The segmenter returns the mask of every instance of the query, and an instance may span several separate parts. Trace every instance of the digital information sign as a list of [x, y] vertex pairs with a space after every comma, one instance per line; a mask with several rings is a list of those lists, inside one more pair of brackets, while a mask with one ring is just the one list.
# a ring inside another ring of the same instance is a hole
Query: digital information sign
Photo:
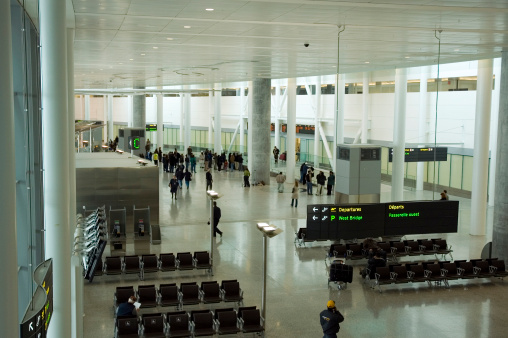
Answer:
[[[447, 161], [447, 147], [438, 147], [436, 148], [405, 148], [404, 162], [422, 162], [443, 161]], [[389, 162], [392, 162], [393, 156], [393, 148], [389, 148]], [[433, 158], [435, 154], [435, 159]]]
[[146, 131], [157, 131], [157, 124], [146, 124]]
[[367, 237], [378, 237], [386, 235], [396, 235], [457, 232], [458, 216], [458, 201], [413, 201], [409, 202], [403, 202], [372, 204], [338, 205], [307, 205], [307, 231], [306, 238], [313, 240], [366, 238]]
[[46, 335], [53, 311], [53, 284], [52, 263], [52, 259], [49, 259], [39, 265], [34, 272], [34, 280], [38, 285], [24, 316], [23, 320], [20, 325], [20, 338], [44, 338]]

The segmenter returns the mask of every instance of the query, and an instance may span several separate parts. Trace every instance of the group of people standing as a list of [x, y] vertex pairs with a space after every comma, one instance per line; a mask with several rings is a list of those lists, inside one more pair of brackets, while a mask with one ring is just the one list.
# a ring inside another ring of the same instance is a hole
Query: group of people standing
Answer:
[[[317, 187], [317, 191], [316, 195], [322, 195], [324, 186], [327, 185], [327, 195], [331, 195], [333, 187], [335, 184], [335, 174], [331, 170], [327, 178], [322, 170], [316, 177]], [[300, 183], [306, 184], [308, 196], [313, 194], [313, 185], [312, 180], [314, 176], [314, 169], [312, 166], [308, 166], [305, 161], [300, 168]]]
[[234, 152], [227, 155], [224, 151], [220, 154], [214, 153], [210, 150], [206, 150], [200, 154], [199, 159], [200, 167], [205, 169], [205, 171], [212, 168], [219, 170], [217, 171], [226, 170], [230, 170], [231, 172], [235, 170], [243, 171], [243, 158], [242, 154]]

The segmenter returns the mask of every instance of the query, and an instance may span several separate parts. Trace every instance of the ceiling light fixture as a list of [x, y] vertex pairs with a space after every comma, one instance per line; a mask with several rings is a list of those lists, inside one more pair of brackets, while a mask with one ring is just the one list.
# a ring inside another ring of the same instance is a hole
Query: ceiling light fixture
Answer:
[[409, 59], [411, 57], [409, 56], [405, 56], [406, 59]]
[[147, 55], [144, 53], [139, 54], [142, 56], [143, 56]]
[[167, 38], [165, 39], [169, 41], [173, 40], [174, 39], [169, 37]]
[[369, 64], [370, 62], [369, 61], [365, 61], [365, 64]]
[[135, 60], [131, 58], [131, 59], [128, 60], [133, 61]]
[[190, 26], [184, 26], [185, 29], [190, 29], [192, 27]]
[[153, 49], [158, 49], [158, 47], [157, 46], [153, 46]]
[[206, 11], [214, 11], [214, 9], [212, 8], [206, 8]]

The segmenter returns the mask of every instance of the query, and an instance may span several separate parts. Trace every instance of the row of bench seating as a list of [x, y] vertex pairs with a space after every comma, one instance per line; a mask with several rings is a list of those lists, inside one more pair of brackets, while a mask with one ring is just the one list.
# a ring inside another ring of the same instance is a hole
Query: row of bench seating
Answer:
[[[394, 241], [386, 242], [377, 242], [377, 246], [387, 253], [387, 258], [397, 262], [399, 257], [410, 256], [433, 255], [438, 259], [438, 255], [442, 255], [444, 260], [446, 255], [450, 255], [451, 259], [453, 259], [451, 247], [447, 243], [445, 239], [419, 239], [415, 240]], [[352, 243], [350, 244], [332, 244], [327, 253], [327, 257], [338, 258], [342, 258], [354, 260], [367, 258], [369, 250], [363, 247], [363, 243]]]
[[[404, 265], [392, 265], [385, 267], [377, 267], [374, 274], [376, 278], [371, 285], [372, 288], [378, 287], [379, 292], [381, 292], [381, 285], [420, 282], [426, 282], [431, 286], [434, 281], [438, 286], [442, 282], [449, 289], [449, 281], [460, 279], [485, 278], [497, 277], [502, 279], [508, 274], [506, 270], [504, 261], [496, 258], [486, 260], [478, 259], [467, 260], [443, 261], [436, 262], [434, 261], [418, 263], [408, 263]], [[369, 281], [370, 270], [367, 274], [366, 280]]]
[[136, 295], [140, 304], [141, 302], [141, 309], [147, 308], [173, 306], [179, 309], [186, 305], [191, 305], [203, 303], [207, 304], [223, 302], [236, 302], [240, 306], [243, 302], [243, 293], [237, 280], [223, 280], [220, 285], [217, 281], [203, 281], [200, 286], [195, 282], [181, 283], [179, 288], [175, 283], [165, 284], [161, 284], [157, 289], [155, 285], [140, 285], [135, 293], [133, 286], [117, 287], [114, 297], [114, 305], [115, 313], [119, 304], [127, 302], [130, 296]]
[[233, 308], [210, 310], [199, 310], [187, 312], [183, 311], [142, 315], [139, 319], [135, 317], [124, 317], [116, 319], [115, 332], [115, 338], [140, 337], [189, 337], [221, 335], [231, 335], [241, 333], [264, 333], [264, 320], [260, 315], [260, 310], [253, 306], [249, 307], [240, 307], [237, 312]]
[[209, 274], [213, 275], [213, 271], [209, 253], [206, 251], [198, 251], [193, 254], [186, 252], [177, 253], [176, 256], [172, 253], [165, 253], [158, 256], [154, 254], [138, 256], [137, 255], [129, 256], [116, 256], [106, 257], [103, 266], [97, 268], [96, 273], [109, 275], [128, 274], [136, 274], [143, 280], [146, 273], [162, 272], [180, 270], [206, 269]]

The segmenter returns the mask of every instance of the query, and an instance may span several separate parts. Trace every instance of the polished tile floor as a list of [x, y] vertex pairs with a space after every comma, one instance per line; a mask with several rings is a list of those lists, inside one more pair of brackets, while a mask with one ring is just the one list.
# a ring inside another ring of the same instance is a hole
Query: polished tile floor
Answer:
[[[255, 227], [256, 222], [262, 221], [274, 224], [285, 231], [269, 241], [268, 264], [266, 337], [322, 337], [318, 313], [324, 309], [328, 300], [333, 299], [345, 317], [339, 337], [508, 337], [508, 280], [488, 279], [461, 281], [452, 281], [449, 290], [439, 286], [429, 287], [423, 283], [384, 286], [382, 294], [367, 287], [357, 273], [366, 261], [353, 261], [355, 270], [353, 283], [345, 290], [340, 290], [332, 283], [327, 287], [327, 267], [325, 263], [325, 250], [331, 242], [316, 242], [300, 248], [293, 244], [296, 229], [305, 226], [306, 204], [333, 203], [333, 196], [309, 196], [301, 193], [298, 208], [290, 207], [292, 185], [286, 184], [284, 193], [278, 193], [274, 179], [269, 186], [243, 188], [241, 172], [214, 172], [214, 189], [224, 195], [218, 203], [223, 213], [219, 226], [225, 236], [214, 239], [214, 276], [209, 276], [203, 271], [170, 272], [147, 275], [143, 282], [133, 275], [95, 277], [93, 284], [85, 284], [85, 301], [84, 338], [113, 337], [113, 295], [116, 286], [121, 286], [211, 280], [238, 279], [244, 292], [244, 305], [261, 305], [262, 270], [262, 235]], [[204, 173], [200, 170], [195, 176], [188, 191], [184, 188], [176, 201], [171, 199], [168, 186], [169, 174], [160, 172], [160, 198], [162, 245], [151, 245], [145, 241], [128, 241], [125, 250], [127, 254], [157, 253], [210, 250], [210, 231], [208, 225], [209, 203], [206, 198]], [[487, 236], [469, 236], [470, 200], [460, 199], [459, 233], [439, 235], [453, 245], [455, 259], [478, 258], [485, 243], [492, 239]], [[405, 200], [431, 199], [431, 192], [404, 191]], [[390, 187], [382, 184], [382, 201], [390, 201]], [[492, 231], [492, 210], [489, 210], [488, 234]], [[202, 305], [184, 307], [188, 310], [209, 307]], [[231, 303], [214, 305], [214, 307], [229, 307]], [[104, 256], [111, 254], [108, 246]]]

